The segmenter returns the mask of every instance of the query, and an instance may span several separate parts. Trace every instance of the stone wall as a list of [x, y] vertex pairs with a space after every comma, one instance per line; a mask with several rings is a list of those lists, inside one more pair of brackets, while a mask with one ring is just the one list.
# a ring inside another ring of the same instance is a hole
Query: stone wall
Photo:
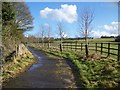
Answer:
[[21, 55], [31, 54], [32, 55], [30, 51], [28, 50], [24, 44], [20, 44], [18, 47], [18, 50], [16, 52], [17, 56], [23, 56]]
[[24, 57], [28, 56], [26, 55], [32, 56], [32, 53], [28, 50], [24, 44], [18, 44], [20, 45], [16, 46], [16, 50], [11, 53], [6, 57], [5, 56], [3, 61], [12, 61], [16, 62], [16, 59]]

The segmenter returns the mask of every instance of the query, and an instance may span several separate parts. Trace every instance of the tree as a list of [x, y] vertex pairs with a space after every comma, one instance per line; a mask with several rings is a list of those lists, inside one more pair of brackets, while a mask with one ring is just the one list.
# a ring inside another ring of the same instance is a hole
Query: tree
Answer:
[[51, 29], [50, 25], [49, 24], [47, 28], [48, 28], [47, 32], [48, 31], [47, 35], [48, 41], [48, 48], [50, 48], [50, 41]]
[[20, 43], [21, 43], [22, 40], [24, 35], [23, 36], [24, 31], [25, 31], [32, 28], [32, 21], [33, 19], [28, 8], [24, 2], [2, 2], [2, 30], [3, 44], [6, 49], [6, 52], [14, 50], [15, 46], [16, 46]]
[[88, 56], [88, 40], [87, 39], [92, 29], [92, 27], [91, 26], [94, 18], [94, 14], [92, 10], [91, 12], [91, 10], [87, 8], [82, 11], [80, 16], [79, 17], [78, 23], [80, 28], [81, 29], [79, 29], [81, 34], [85, 37], [85, 45], [86, 59]]
[[118, 35], [115, 40], [115, 42], [120, 42], [120, 35]]
[[28, 30], [34, 27], [32, 25], [33, 19], [33, 17], [32, 17], [28, 7], [24, 2], [13, 2], [13, 5], [17, 14], [16, 18], [15, 23], [16, 24], [18, 29]]
[[[33, 28], [32, 23], [33, 19], [30, 12], [28, 7], [27, 6], [24, 2], [3, 2], [2, 5], [2, 23], [5, 28], [5, 26], [6, 24], [8, 28], [8, 24], [10, 25], [11, 29], [9, 29], [9, 33], [11, 32], [11, 36], [15, 35], [16, 38], [17, 36], [21, 38], [19, 35], [23, 34], [24, 32], [25, 31], [30, 29]], [[8, 30], [6, 31], [4, 32], [6, 33]]]
[[2, 5], [2, 41], [4, 42], [2, 42], [4, 46], [4, 50], [8, 52], [12, 50], [13, 49], [15, 49], [12, 47], [16, 46], [14, 44], [15, 42], [15, 38], [17, 38], [13, 36], [16, 34], [16, 30], [14, 29], [15, 27], [13, 23], [16, 17], [16, 12], [14, 8], [12, 3], [10, 2], [3, 2]]
[[16, 16], [16, 12], [14, 8], [12, 3], [8, 2], [3, 2], [2, 5], [2, 25], [6, 25], [10, 24], [14, 19], [15, 21]]
[[60, 37], [60, 50], [62, 53], [62, 46], [63, 34], [63, 26], [61, 22], [58, 22], [57, 24], [59, 33], [58, 33]]
[[2, 2], [0, 2], [0, 48], [1, 50], [2, 42]]
[[40, 26], [40, 34], [42, 41], [42, 48], [44, 45], [44, 33], [45, 35], [44, 25], [42, 23]]

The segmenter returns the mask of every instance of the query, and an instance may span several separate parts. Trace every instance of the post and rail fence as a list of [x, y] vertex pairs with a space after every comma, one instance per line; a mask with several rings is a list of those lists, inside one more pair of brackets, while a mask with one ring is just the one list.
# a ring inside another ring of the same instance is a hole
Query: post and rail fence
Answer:
[[[96, 53], [99, 52], [102, 54], [105, 53], [108, 55], [106, 56], [112, 56], [110, 55], [117, 56], [118, 61], [120, 61], [120, 43], [88, 43], [88, 49], [91, 50], [95, 51]], [[63, 42], [63, 48], [64, 50], [67, 46], [67, 48], [70, 47], [72, 51], [74, 48], [75, 51], [80, 50], [81, 50], [81, 51], [85, 49], [85, 43], [71, 42]], [[71, 44], [68, 44], [69, 43]]]
[[[88, 47], [89, 51], [92, 50], [96, 52], [96, 53], [99, 52], [102, 54], [100, 55], [106, 54], [104, 55], [110, 56], [114, 56], [112, 57], [116, 56], [116, 58], [120, 63], [120, 43], [118, 42], [114, 43], [88, 43]], [[85, 43], [80, 43], [82, 42], [73, 41], [75, 42], [62, 42], [62, 50], [64, 51], [65, 50], [69, 50], [67, 49], [71, 50], [78, 51], [83, 51], [85, 48]], [[54, 43], [50, 43], [50, 48], [57, 49], [61, 48], [60, 47], [60, 43], [56, 42], [52, 42]], [[46, 47], [48, 43], [44, 43], [44, 44]], [[40, 46], [40, 43], [39, 44]]]
[[[119, 63], [120, 61], [120, 42], [112, 43], [108, 42], [110, 43], [88, 43], [88, 47], [89, 51], [91, 50], [97, 52], [95, 53], [99, 52], [104, 55], [107, 55], [108, 58], [110, 55], [110, 57], [114, 57], [115, 55], [115, 59], [117, 59]], [[75, 41], [76, 42], [62, 42], [62, 47], [61, 47], [63, 51], [66, 50], [68, 50], [81, 51], [85, 50], [85, 43], [83, 43]], [[50, 43], [50, 48], [52, 48], [58, 50], [59, 50], [60, 46], [60, 43], [58, 42], [52, 42], [54, 43]], [[44, 47], [45, 45], [48, 49], [48, 43], [44, 43]], [[41, 46], [42, 44], [43, 43], [38, 43], [37, 45]], [[2, 54], [2, 50], [1, 52], [2, 48], [0, 51], [0, 57]]]

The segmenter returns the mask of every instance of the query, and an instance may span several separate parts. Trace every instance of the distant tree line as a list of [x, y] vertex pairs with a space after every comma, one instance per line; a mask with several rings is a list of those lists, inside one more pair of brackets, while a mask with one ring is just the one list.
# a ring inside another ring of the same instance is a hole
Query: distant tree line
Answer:
[[101, 36], [101, 38], [116, 38], [116, 36]]
[[115, 42], [120, 42], [120, 35], [116, 36], [101, 36], [101, 38], [115, 38]]
[[118, 36], [117, 36], [115, 40], [116, 42], [120, 42], [120, 35]]
[[[79, 37], [75, 38], [63, 38], [63, 40], [81, 40], [86, 38], [84, 37]], [[87, 39], [95, 39], [92, 37], [87, 37]], [[60, 38], [56, 38], [55, 40], [60, 40]]]

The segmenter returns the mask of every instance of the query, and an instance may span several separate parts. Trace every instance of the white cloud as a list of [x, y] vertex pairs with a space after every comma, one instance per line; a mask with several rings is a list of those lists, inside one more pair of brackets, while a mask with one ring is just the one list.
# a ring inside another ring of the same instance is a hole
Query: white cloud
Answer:
[[[64, 32], [62, 32], [62, 37], [64, 38], [68, 38], [68, 35]], [[56, 38], [60, 38], [60, 35], [58, 34], [55, 35]]]
[[71, 5], [65, 4], [60, 6], [62, 7], [58, 9], [52, 9], [47, 7], [43, 10], [40, 11], [40, 14], [42, 18], [48, 18], [53, 19], [59, 21], [64, 21], [69, 23], [73, 23], [73, 22], [77, 21], [77, 9], [76, 5]]
[[104, 27], [103, 28], [107, 30], [113, 30], [113, 26], [109, 25], [104, 25]]
[[104, 25], [103, 28], [104, 29], [112, 33], [118, 33], [118, 22], [112, 22], [112, 23], [108, 25]]
[[67, 38], [68, 35], [64, 32], [63, 31], [62, 36], [63, 38]]
[[92, 31], [92, 36], [96, 38], [100, 38], [102, 36], [117, 36], [117, 34], [110, 34], [109, 32], [103, 31]]
[[120, 24], [120, 22], [112, 22], [111, 24], [107, 25], [99, 26], [97, 31], [92, 31], [92, 35], [95, 37], [108, 36], [117, 36], [118, 34], [118, 24]]

